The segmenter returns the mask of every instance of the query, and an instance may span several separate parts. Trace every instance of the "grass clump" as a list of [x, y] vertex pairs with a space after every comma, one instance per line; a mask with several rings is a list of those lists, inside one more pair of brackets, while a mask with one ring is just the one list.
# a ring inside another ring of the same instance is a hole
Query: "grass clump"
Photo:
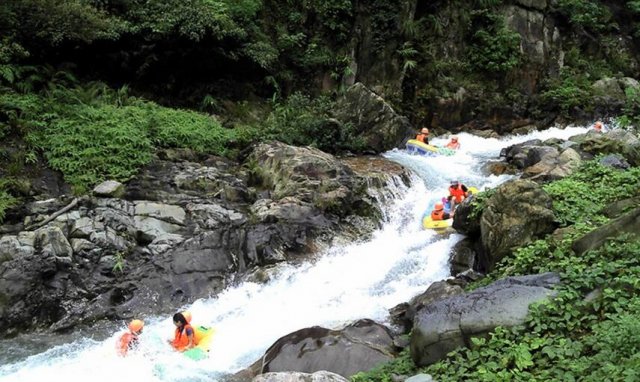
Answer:
[[37, 95], [33, 93], [23, 94], [12, 92], [3, 94], [0, 98], [0, 120], [5, 134], [13, 134], [21, 137], [33, 148], [41, 152], [50, 167], [63, 173], [66, 181], [70, 183], [78, 193], [83, 193], [90, 187], [106, 179], [129, 180], [139, 169], [150, 161], [156, 148], [188, 148], [200, 153], [222, 155], [226, 154], [226, 144], [234, 136], [212, 117], [195, 112], [166, 108], [113, 91], [98, 83], [86, 87], [68, 88], [57, 88], [47, 94]]
[[617, 200], [625, 199], [640, 194], [640, 190], [637, 185], [640, 184], [640, 168], [636, 167], [623, 171], [599, 164], [597, 161], [587, 162], [576, 172], [570, 176], [544, 186], [544, 190], [552, 197], [555, 216], [562, 227], [578, 223], [589, 223], [593, 224], [604, 223], [606, 219], [603, 214], [607, 205]]

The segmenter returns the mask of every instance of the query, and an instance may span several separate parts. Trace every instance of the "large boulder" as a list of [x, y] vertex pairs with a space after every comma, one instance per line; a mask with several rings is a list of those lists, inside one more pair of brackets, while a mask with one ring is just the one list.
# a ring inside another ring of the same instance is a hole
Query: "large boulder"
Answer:
[[432, 284], [428, 287], [426, 291], [414, 297], [408, 302], [399, 304], [390, 310], [391, 319], [393, 323], [401, 327], [403, 333], [408, 333], [413, 326], [416, 313], [426, 306], [434, 302], [445, 298], [463, 293], [463, 288], [448, 280], [446, 281], [439, 281]]
[[369, 90], [363, 83], [356, 83], [347, 89], [344, 96], [339, 102], [336, 113], [336, 118], [343, 122], [353, 124], [356, 135], [364, 139], [367, 147], [374, 153], [380, 153], [398, 146], [405, 139], [416, 132], [407, 118], [398, 114], [383, 98]]
[[626, 95], [627, 89], [632, 89], [636, 90], [640, 89], [640, 85], [636, 79], [628, 77], [619, 78], [605, 77], [595, 81], [592, 85], [592, 91], [597, 108], [596, 112], [601, 115], [612, 114], [619, 114], [628, 100]]
[[500, 185], [486, 202], [486, 206], [482, 213], [480, 221], [480, 235], [483, 251], [482, 256], [479, 256], [478, 269], [485, 272], [490, 271], [498, 261], [511, 253], [513, 248], [522, 246], [553, 231], [555, 227], [551, 197], [537, 184], [529, 180], [515, 180]]
[[472, 337], [483, 337], [499, 326], [509, 327], [522, 324], [527, 316], [530, 304], [544, 300], [554, 295], [553, 287], [560, 282], [560, 277], [552, 272], [539, 275], [512, 277], [497, 281], [488, 286], [463, 295], [458, 295], [434, 302], [419, 310], [416, 316], [411, 338], [410, 350], [412, 358], [417, 366], [424, 366], [437, 362], [451, 351], [469, 344]]
[[348, 382], [349, 380], [335, 373], [324, 371], [319, 371], [311, 374], [296, 372], [272, 372], [259, 375], [252, 379], [252, 382]]
[[569, 138], [570, 141], [577, 143], [580, 151], [592, 156], [600, 154], [613, 154], [622, 155], [631, 165], [636, 166], [640, 165], [640, 139], [632, 132], [620, 129], [615, 129], [604, 133], [597, 133], [592, 131], [585, 134], [576, 135]]
[[323, 370], [329, 371], [343, 376], [347, 378], [361, 371], [369, 370], [381, 364], [392, 360], [396, 355], [391, 334], [387, 328], [370, 320], [360, 320], [340, 330], [332, 330], [320, 327], [305, 328], [282, 337], [267, 350], [259, 365], [260, 373], [292, 371], [311, 373]]

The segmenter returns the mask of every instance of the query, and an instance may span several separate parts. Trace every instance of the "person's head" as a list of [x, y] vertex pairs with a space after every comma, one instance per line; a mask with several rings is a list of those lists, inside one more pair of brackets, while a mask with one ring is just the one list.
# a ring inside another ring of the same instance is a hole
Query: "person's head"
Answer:
[[424, 126], [421, 130], [421, 133], [427, 135], [429, 135], [429, 129], [425, 127]]
[[173, 317], [173, 322], [175, 326], [180, 327], [185, 326], [188, 322], [183, 313], [175, 313]]
[[455, 143], [459, 142], [458, 141], [458, 136], [454, 135], [451, 136], [451, 141]]
[[594, 124], [594, 129], [597, 131], [601, 131], [603, 126], [602, 122], [600, 121], [596, 121]]
[[129, 330], [133, 333], [138, 334], [142, 333], [144, 325], [144, 324], [143, 320], [135, 319], [130, 322], [128, 326]]
[[459, 181], [457, 180], [452, 180], [450, 184], [451, 184], [452, 187], [457, 187], [459, 185]]
[[444, 206], [442, 202], [439, 202], [435, 203], [434, 209], [437, 211], [440, 211], [444, 209]]

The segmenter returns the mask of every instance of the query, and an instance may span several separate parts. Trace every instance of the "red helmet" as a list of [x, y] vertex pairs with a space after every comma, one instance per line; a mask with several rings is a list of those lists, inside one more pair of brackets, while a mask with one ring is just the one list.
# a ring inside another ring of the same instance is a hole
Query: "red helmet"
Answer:
[[439, 211], [444, 209], [444, 206], [442, 202], [437, 202], [435, 205], [435, 210]]

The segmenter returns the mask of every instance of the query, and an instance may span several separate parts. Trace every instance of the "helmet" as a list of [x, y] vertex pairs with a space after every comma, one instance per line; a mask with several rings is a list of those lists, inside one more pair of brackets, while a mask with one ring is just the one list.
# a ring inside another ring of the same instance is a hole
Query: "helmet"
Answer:
[[458, 137], [456, 135], [452, 135], [451, 138], [452, 141], [458, 141]]
[[421, 129], [421, 133], [424, 134], [429, 134], [429, 129], [425, 127]]
[[443, 210], [444, 208], [444, 206], [442, 202], [437, 202], [435, 205], [435, 210]]
[[192, 314], [188, 311], [183, 311], [182, 314], [187, 322], [188, 323], [190, 323], [192, 318]]
[[455, 186], [459, 184], [459, 181], [457, 180], [453, 180], [449, 183], [453, 186]]
[[138, 319], [135, 319], [131, 321], [128, 326], [129, 330], [133, 332], [140, 332], [143, 328], [144, 326], [144, 322], [143, 321]]

